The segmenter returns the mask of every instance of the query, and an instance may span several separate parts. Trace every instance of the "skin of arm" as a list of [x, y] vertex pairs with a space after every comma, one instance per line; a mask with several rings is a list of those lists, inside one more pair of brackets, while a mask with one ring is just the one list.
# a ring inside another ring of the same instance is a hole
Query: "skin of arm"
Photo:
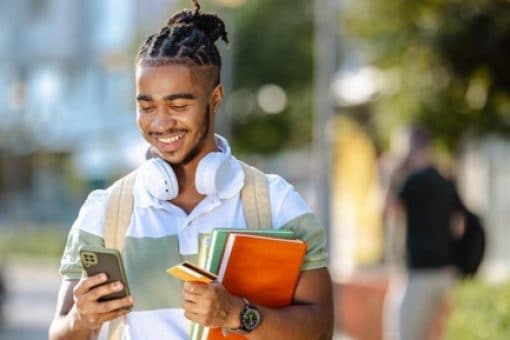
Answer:
[[396, 197], [391, 208], [391, 212], [388, 217], [387, 223], [388, 231], [388, 237], [387, 241], [389, 254], [388, 255], [388, 264], [398, 269], [405, 265], [406, 251], [406, 245], [407, 221], [404, 202], [397, 198]]
[[80, 340], [83, 339], [96, 339], [100, 328], [103, 323], [127, 314], [128, 311], [119, 309], [133, 304], [133, 300], [131, 296], [105, 302], [97, 302], [99, 298], [122, 289], [121, 282], [99, 285], [107, 280], [106, 274], [99, 274], [91, 277], [78, 280], [63, 280], [61, 284], [58, 296], [56, 312], [53, 320], [50, 326], [49, 335], [49, 340], [66, 339]]
[[[262, 315], [262, 320], [259, 326], [253, 331], [245, 335], [249, 339], [255, 340], [264, 339], [301, 339], [305, 340], [316, 339], [331, 339], [333, 330], [333, 308], [332, 285], [330, 275], [326, 267], [302, 272], [294, 294], [293, 303], [289, 306], [282, 308], [274, 309], [258, 306]], [[183, 291], [185, 316], [190, 320], [209, 327], [219, 327], [235, 329], [240, 327], [239, 315], [244, 305], [243, 298], [229, 294], [220, 283], [206, 284], [194, 282], [186, 282]]]

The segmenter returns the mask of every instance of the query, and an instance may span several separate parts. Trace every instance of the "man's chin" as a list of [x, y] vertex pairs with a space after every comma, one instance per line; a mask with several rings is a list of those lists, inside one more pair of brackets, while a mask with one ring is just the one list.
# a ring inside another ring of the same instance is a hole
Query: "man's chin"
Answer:
[[166, 161], [168, 163], [173, 166], [180, 166], [185, 165], [189, 163], [194, 159], [196, 155], [193, 153], [194, 154], [189, 153], [182, 155], [184, 154], [176, 153], [163, 153], [159, 152], [159, 157]]
[[157, 149], [159, 156], [173, 166], [180, 166], [185, 165], [191, 162], [198, 157], [200, 153], [203, 148], [206, 135], [207, 134], [203, 134], [199, 141], [192, 146], [191, 146], [183, 141], [180, 146], [180, 147], [173, 150], [165, 150], [165, 149], [153, 144], [153, 147]]
[[181, 165], [183, 162], [183, 156], [179, 156], [173, 153], [171, 154], [167, 153], [163, 153], [159, 152], [159, 157], [161, 158], [173, 166], [177, 165]]

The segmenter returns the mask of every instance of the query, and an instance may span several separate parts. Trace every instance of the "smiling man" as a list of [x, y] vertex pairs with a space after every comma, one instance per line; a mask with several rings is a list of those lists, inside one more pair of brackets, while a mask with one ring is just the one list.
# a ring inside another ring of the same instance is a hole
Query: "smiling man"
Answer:
[[[82, 245], [105, 246], [105, 213], [112, 188], [91, 192], [70, 232], [60, 269], [63, 277], [55, 316], [49, 331], [50, 339], [87, 339], [104, 336], [109, 321], [125, 317], [122, 335], [124, 339], [188, 339], [191, 321], [210, 327], [220, 327], [229, 332], [241, 334], [250, 339], [331, 339], [333, 321], [331, 283], [327, 265], [326, 243], [324, 229], [292, 186], [278, 175], [263, 175], [268, 187], [271, 225], [272, 229], [288, 229], [307, 243], [307, 251], [291, 306], [275, 309], [249, 303], [244, 297], [232, 295], [218, 282], [207, 284], [181, 282], [168, 276], [165, 269], [184, 260], [196, 262], [200, 235], [208, 234], [216, 226], [246, 228], [248, 223], [241, 193], [245, 184], [245, 173], [239, 161], [232, 155], [227, 140], [214, 133], [215, 117], [224, 95], [220, 79], [221, 59], [215, 43], [220, 38], [228, 42], [224, 22], [214, 14], [202, 14], [195, 0], [195, 11], [184, 10], [173, 15], [166, 26], [148, 38], [139, 51], [136, 64], [137, 124], [143, 136], [151, 146], [157, 157], [148, 161], [137, 170], [133, 190], [134, 204], [126, 234], [123, 256], [127, 277], [132, 295], [125, 298], [104, 302], [97, 301], [103, 296], [122, 289], [119, 283], [103, 284], [107, 279], [103, 274], [83, 278], [78, 252]], [[129, 312], [122, 307], [134, 305]]]

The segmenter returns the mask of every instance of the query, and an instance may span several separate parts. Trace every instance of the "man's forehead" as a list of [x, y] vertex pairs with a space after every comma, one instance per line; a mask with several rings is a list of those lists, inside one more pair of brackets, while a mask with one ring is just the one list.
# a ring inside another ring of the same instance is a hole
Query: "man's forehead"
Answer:
[[165, 64], [157, 65], [147, 64], [137, 65], [136, 70], [136, 76], [140, 79], [146, 77], [161, 77], [166, 78], [172, 76], [187, 77], [191, 77], [191, 69], [188, 65], [178, 64], [173, 63], [171, 64]]
[[219, 81], [219, 69], [214, 65], [200, 65], [188, 60], [170, 59], [166, 60], [164, 57], [163, 59], [145, 60], [137, 65], [136, 70], [136, 76], [139, 78], [148, 71], [149, 73], [156, 72], [162, 68], [169, 70], [171, 72], [165, 72], [167, 77], [172, 72], [182, 72], [183, 70], [187, 70], [193, 84], [199, 86], [205, 86], [211, 89], [217, 85]]

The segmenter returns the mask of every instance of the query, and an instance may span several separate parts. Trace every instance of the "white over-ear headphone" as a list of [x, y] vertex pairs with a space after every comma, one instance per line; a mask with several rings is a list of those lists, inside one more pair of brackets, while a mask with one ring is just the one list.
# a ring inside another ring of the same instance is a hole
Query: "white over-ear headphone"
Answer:
[[[203, 195], [210, 195], [218, 192], [222, 190], [228, 182], [231, 170], [230, 156], [222, 152], [211, 152], [200, 161], [195, 174], [195, 185], [198, 192]], [[142, 179], [145, 187], [148, 192], [157, 199], [166, 201], [174, 199], [178, 195], [179, 191], [177, 178], [171, 166], [164, 160], [158, 157], [147, 160], [143, 165], [141, 169]]]

